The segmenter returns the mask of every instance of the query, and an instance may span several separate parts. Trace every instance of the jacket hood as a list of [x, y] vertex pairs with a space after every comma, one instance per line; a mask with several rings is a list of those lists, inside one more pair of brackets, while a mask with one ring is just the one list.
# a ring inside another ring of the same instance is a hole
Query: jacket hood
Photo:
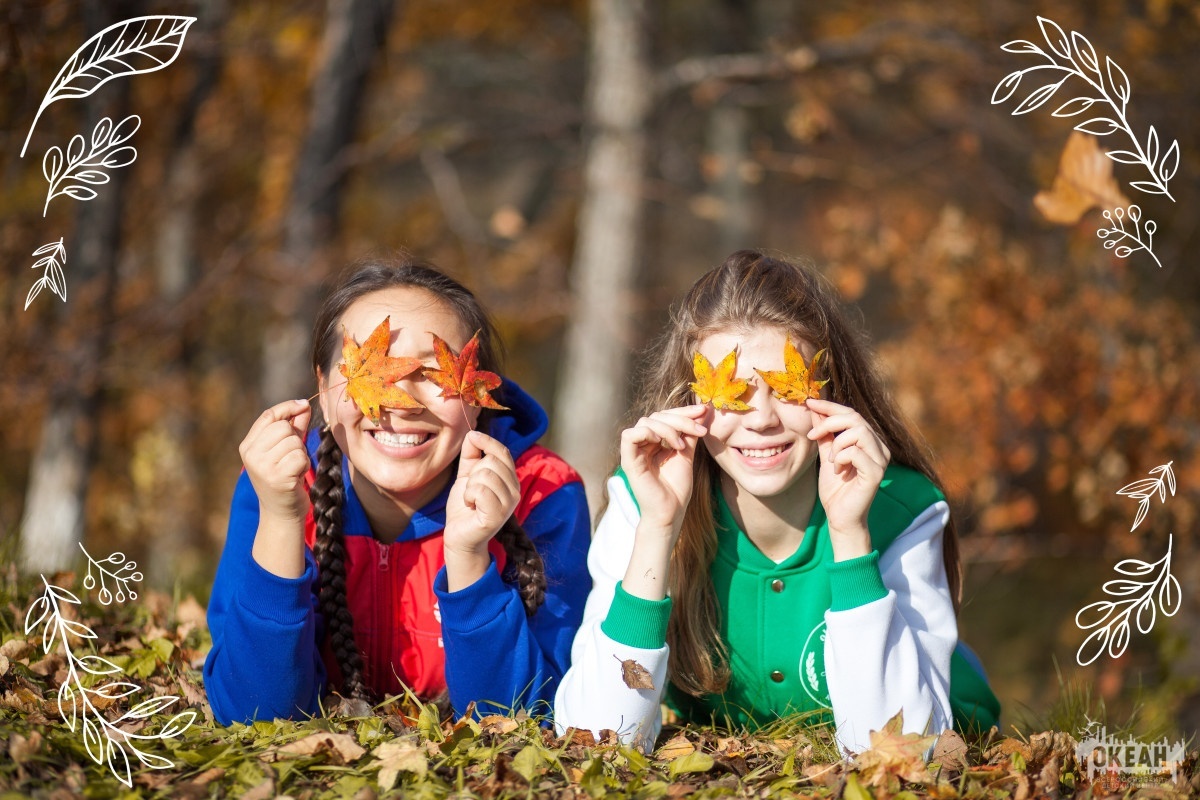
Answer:
[[538, 402], [513, 381], [505, 378], [500, 388], [492, 393], [500, 405], [507, 406], [509, 410], [497, 412], [497, 416], [491, 419], [487, 433], [501, 442], [509, 449], [515, 461], [544, 434], [548, 427], [548, 417]]

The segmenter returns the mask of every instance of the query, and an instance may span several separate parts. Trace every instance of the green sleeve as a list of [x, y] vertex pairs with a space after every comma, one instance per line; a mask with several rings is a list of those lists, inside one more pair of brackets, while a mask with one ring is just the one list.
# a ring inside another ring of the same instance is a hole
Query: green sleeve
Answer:
[[602, 632], [611, 639], [622, 644], [643, 649], [656, 649], [664, 647], [672, 600], [668, 597], [656, 602], [636, 597], [623, 590], [622, 583], [617, 582], [613, 600], [607, 615], [601, 625]]

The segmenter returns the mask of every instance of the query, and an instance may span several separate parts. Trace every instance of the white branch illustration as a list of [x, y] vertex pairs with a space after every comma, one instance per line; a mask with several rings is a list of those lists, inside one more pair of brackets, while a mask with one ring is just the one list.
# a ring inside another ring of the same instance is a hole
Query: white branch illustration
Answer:
[[[1144, 227], [1141, 223], [1141, 208], [1137, 205], [1130, 205], [1127, 211], [1119, 207], [1112, 211], [1105, 210], [1102, 216], [1111, 223], [1112, 228], [1102, 228], [1097, 231], [1097, 237], [1105, 239], [1104, 248], [1112, 250], [1118, 258], [1125, 258], [1139, 250], [1144, 250], [1153, 258], [1161, 270], [1162, 264], [1152, 249], [1153, 243], [1153, 235], [1158, 228], [1154, 220], [1146, 220]], [[1125, 223], [1127, 219], [1133, 226], [1127, 230]]]
[[1144, 147], [1128, 122], [1126, 112], [1131, 93], [1130, 81], [1124, 70], [1110, 57], [1106, 56], [1102, 69], [1093, 45], [1079, 32], [1071, 30], [1070, 37], [1052, 20], [1038, 16], [1038, 23], [1051, 52], [1028, 40], [1013, 40], [1001, 46], [1006, 52], [1039, 55], [1048, 62], [1010, 73], [996, 85], [991, 101], [994, 105], [1004, 103], [1014, 94], [1025, 77], [1048, 69], [1052, 81], [1035, 89], [1011, 111], [1013, 115], [1027, 114], [1047, 103], [1069, 78], [1078, 77], [1092, 90], [1085, 95], [1072, 98], [1058, 107], [1052, 114], [1058, 117], [1072, 117], [1088, 111], [1093, 105], [1108, 106], [1113, 116], [1098, 115], [1076, 125], [1075, 130], [1099, 136], [1105, 136], [1121, 130], [1132, 140], [1133, 150], [1112, 150], [1105, 154], [1117, 163], [1140, 164], [1148, 170], [1151, 179], [1129, 183], [1132, 187], [1147, 193], [1164, 195], [1174, 201], [1167, 186], [1179, 167], [1180, 151], [1178, 139], [1161, 153], [1157, 130], [1151, 125]]
[[[130, 582], [140, 582], [143, 577], [141, 572], [136, 571], [137, 565], [135, 561], [127, 560], [123, 553], [117, 552], [100, 561], [93, 559], [80, 542], [80, 547], [88, 561], [88, 572], [83, 582], [84, 588], [90, 591], [96, 587], [97, 581], [93, 574], [93, 566], [98, 571], [100, 588], [97, 597], [101, 604], [108, 605], [114, 600], [122, 603], [126, 598], [136, 600], [138, 595], [134, 587], [130, 586]], [[105, 581], [106, 576], [114, 581], [116, 588], [115, 596], [108, 588]], [[117, 568], [114, 572], [104, 568], [104, 564], [110, 564]], [[130, 573], [123, 576], [117, 573]]]
[[1158, 474], [1159, 478], [1148, 478], [1130, 483], [1116, 492], [1117, 495], [1131, 497], [1139, 501], [1139, 508], [1131, 528], [1131, 532], [1136, 529], [1147, 516], [1151, 497], [1158, 493], [1161, 502], [1165, 504], [1168, 490], [1172, 497], [1176, 494], [1176, 479], [1172, 469], [1173, 461], [1150, 470], [1151, 475]]
[[42, 651], [48, 654], [58, 641], [66, 658], [67, 676], [60, 687], [57, 700], [60, 715], [73, 733], [80, 724], [86, 752], [97, 765], [107, 763], [114, 776], [127, 787], [132, 787], [130, 753], [145, 766], [154, 769], [168, 769], [174, 766], [172, 760], [143, 751], [134, 742], [172, 738], [183, 733], [195, 721], [196, 711], [190, 708], [176, 715], [156, 734], [137, 734], [122, 730], [116, 725], [145, 719], [161, 713], [181, 698], [173, 696], [155, 697], [142, 701], [113, 721], [109, 721], [95, 705], [95, 699], [118, 700], [142, 691], [142, 687], [130, 682], [114, 680], [94, 686], [84, 686], [84, 675], [101, 676], [121, 674], [121, 667], [94, 653], [77, 658], [72, 650], [70, 638], [95, 639], [97, 635], [90, 627], [61, 615], [60, 602], [80, 606], [80, 600], [70, 591], [48, 583], [42, 575], [45, 590], [31, 605], [26, 615], [24, 630], [27, 635], [43, 624]]
[[87, 97], [108, 81], [127, 75], [154, 72], [171, 64], [179, 55], [187, 32], [196, 17], [157, 15], [133, 18], [111, 25], [90, 38], [68, 59], [50, 86], [36, 114], [20, 154], [23, 159], [36, 124], [47, 107], [60, 99]]
[[66, 155], [56, 146], [49, 148], [43, 159], [43, 173], [49, 185], [43, 216], [47, 214], [49, 202], [56, 197], [64, 194], [81, 201], [92, 200], [98, 193], [89, 186], [107, 184], [111, 178], [102, 168], [112, 169], [127, 166], [137, 158], [137, 150], [131, 146], [122, 146], [138, 130], [141, 121], [139, 115], [130, 115], [115, 126], [109, 117], [102, 118], [93, 129], [89, 143], [80, 135], [75, 135], [68, 145]]
[[1131, 637], [1130, 621], [1136, 610], [1136, 624], [1141, 633], [1148, 633], [1154, 626], [1159, 611], [1166, 616], [1172, 616], [1179, 610], [1181, 599], [1180, 585], [1171, 572], [1173, 536], [1169, 538], [1166, 554], [1156, 562], [1149, 563], [1134, 559], [1124, 559], [1114, 567], [1115, 571], [1128, 577], [1109, 580], [1102, 586], [1104, 593], [1120, 600], [1102, 600], [1085, 606], [1078, 611], [1075, 618], [1076, 625], [1083, 631], [1097, 628], [1083, 640], [1077, 652], [1077, 663], [1082, 666], [1090, 664], [1107, 650], [1114, 659], [1123, 654]]
[[47, 287], [65, 302], [67, 289], [63, 269], [66, 259], [66, 253], [63, 237], [57, 241], [45, 244], [34, 251], [32, 255], [41, 257], [31, 267], [32, 269], [43, 268], [43, 274], [32, 286], [27, 296], [24, 308], [27, 309], [43, 288]]

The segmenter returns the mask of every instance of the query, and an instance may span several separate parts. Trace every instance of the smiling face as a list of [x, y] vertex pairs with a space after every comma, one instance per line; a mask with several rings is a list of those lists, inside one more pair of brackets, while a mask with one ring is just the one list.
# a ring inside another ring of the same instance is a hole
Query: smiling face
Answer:
[[[777, 399], [755, 369], [771, 371], [784, 369], [784, 350], [787, 333], [779, 328], [759, 326], [749, 331], [738, 330], [720, 331], [701, 339], [697, 349], [714, 364], [737, 347], [736, 378], [748, 381], [749, 389], [741, 399], [753, 408], [749, 411], [714, 410], [704, 441], [707, 450], [729, 479], [753, 496], [763, 498], [776, 496], [792, 489], [800, 476], [808, 474], [817, 460], [817, 445], [806, 436], [812, 427], [812, 413], [802, 404]], [[809, 343], [792, 339], [808, 360], [815, 350]]]
[[[440, 389], [416, 371], [396, 384], [426, 406], [420, 409], [382, 409], [378, 425], [366, 418], [345, 391], [344, 380], [336, 366], [342, 361], [340, 350], [329, 368], [320, 375], [321, 408], [341, 450], [348, 456], [352, 482], [373, 523], [389, 515], [388, 503], [406, 517], [436, 496], [451, 477], [449, 469], [460, 450], [465, 436], [478, 417], [479, 409], [464, 404], [460, 399], [443, 400]], [[420, 358], [426, 366], [435, 366], [432, 333], [437, 334], [458, 352], [471, 336], [457, 315], [433, 293], [421, 288], [397, 287], [369, 293], [349, 305], [340, 322], [357, 342], [362, 343], [385, 317], [391, 315], [391, 339], [388, 355]]]

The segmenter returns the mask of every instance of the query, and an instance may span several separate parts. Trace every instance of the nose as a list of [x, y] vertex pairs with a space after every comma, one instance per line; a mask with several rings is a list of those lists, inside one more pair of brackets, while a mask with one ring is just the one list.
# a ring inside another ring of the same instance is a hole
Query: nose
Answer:
[[742, 426], [752, 430], [766, 430], [779, 425], [779, 419], [775, 405], [775, 400], [770, 389], [760, 377], [754, 376], [750, 381], [749, 393], [741, 399], [751, 406], [752, 410], [742, 413]]

